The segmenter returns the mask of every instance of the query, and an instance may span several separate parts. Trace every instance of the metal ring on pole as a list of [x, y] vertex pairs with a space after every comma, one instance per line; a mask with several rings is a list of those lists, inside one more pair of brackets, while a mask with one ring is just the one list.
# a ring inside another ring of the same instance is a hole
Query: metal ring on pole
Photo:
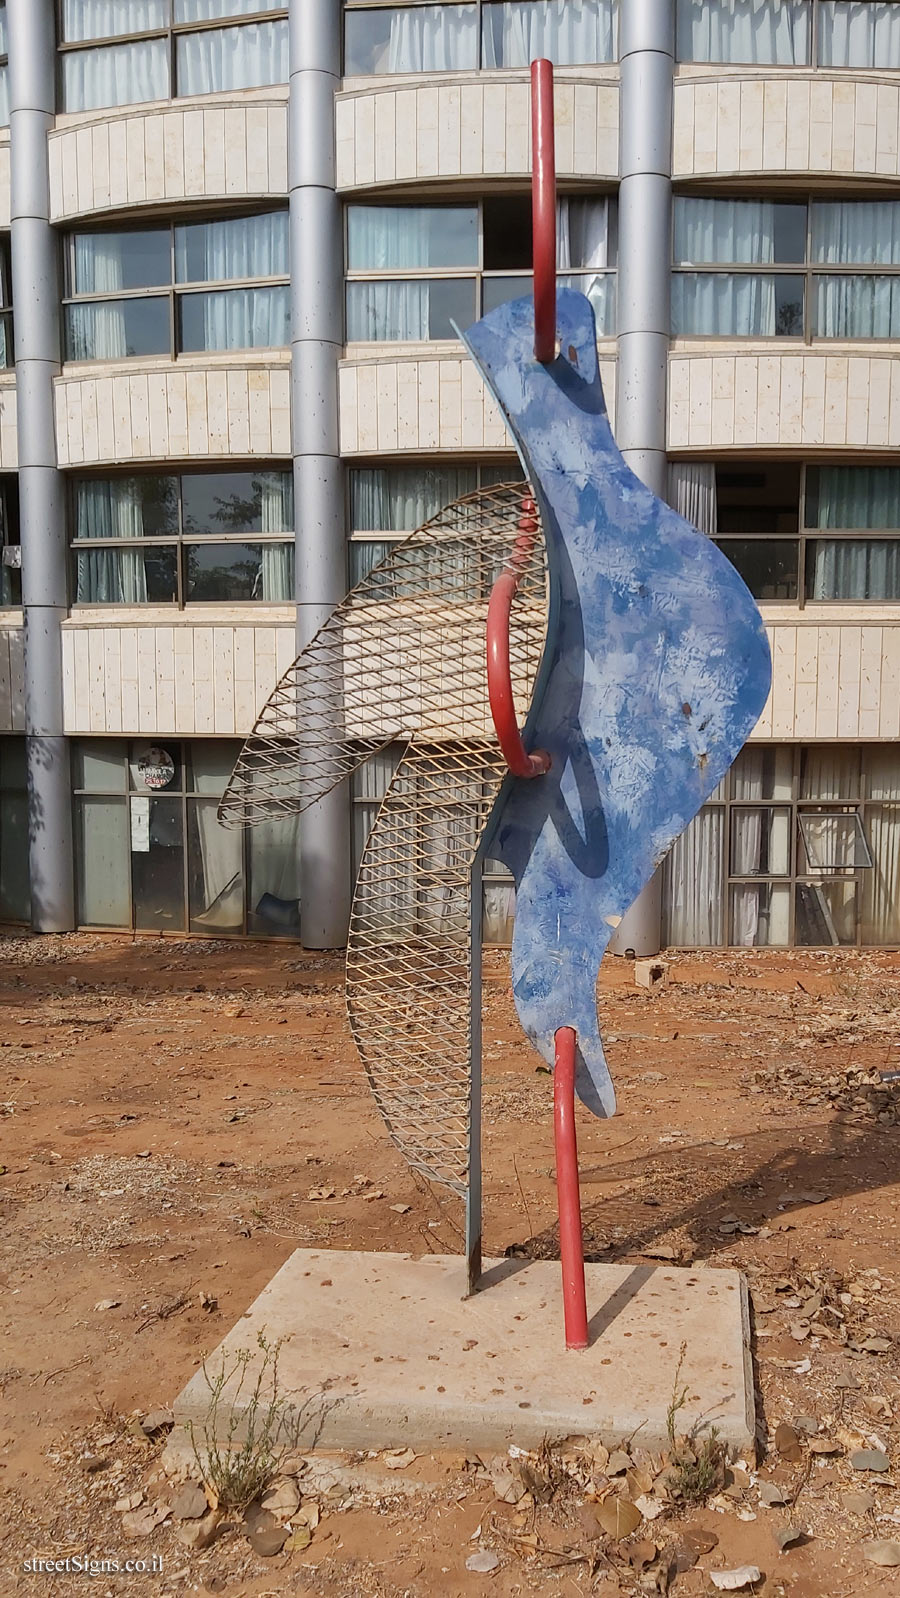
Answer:
[[537, 59], [531, 65], [533, 263], [535, 342], [535, 359], [544, 364], [551, 362], [556, 356], [556, 192], [553, 65], [548, 59]]
[[512, 774], [526, 778], [542, 775], [550, 769], [551, 759], [546, 751], [539, 750], [529, 755], [525, 750], [517, 722], [511, 677], [509, 632], [511, 608], [522, 572], [531, 554], [538, 531], [535, 501], [526, 498], [523, 502], [523, 515], [518, 524], [520, 531], [509, 562], [493, 585], [489, 602], [487, 620], [487, 675], [489, 700], [493, 722], [502, 753]]
[[560, 1027], [555, 1034], [554, 1100], [554, 1125], [560, 1244], [566, 1348], [585, 1349], [589, 1342], [587, 1318], [582, 1226], [574, 1103], [574, 1088], [576, 1057], [576, 1033], [572, 1027]]

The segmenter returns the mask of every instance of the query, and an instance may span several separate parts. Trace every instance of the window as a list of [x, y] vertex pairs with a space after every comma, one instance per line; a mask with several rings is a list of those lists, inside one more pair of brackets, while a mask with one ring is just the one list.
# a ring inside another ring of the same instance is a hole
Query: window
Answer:
[[478, 465], [451, 465], [442, 463], [431, 466], [353, 468], [349, 474], [349, 491], [351, 536], [350, 557], [350, 583], [355, 585], [381, 560], [389, 554], [393, 545], [418, 528], [445, 507], [463, 496], [494, 484], [522, 480], [523, 472], [518, 459], [513, 457], [507, 461]]
[[18, 478], [14, 475], [0, 477], [0, 608], [20, 608], [22, 603], [21, 572], [21, 550], [19, 525]]
[[24, 737], [2, 736], [0, 740], [0, 921], [28, 924], [31, 912], [30, 896], [28, 807], [26, 787], [26, 758]]
[[345, 0], [344, 71], [347, 76], [499, 68], [525, 68], [534, 58], [549, 57], [557, 66], [606, 62], [616, 58], [616, 0], [495, 0], [475, 0], [461, 4], [408, 3], [386, 8]]
[[294, 589], [293, 497], [291, 473], [279, 469], [73, 479], [72, 498], [75, 603], [128, 605], [252, 601], [267, 603], [291, 602]]
[[78, 740], [73, 751], [75, 802], [77, 913], [78, 925], [221, 936], [299, 937], [299, 823], [295, 816], [238, 832], [220, 827], [215, 811], [239, 751], [239, 743], [224, 740], [162, 741]]
[[[402, 745], [387, 748], [363, 764], [351, 777], [352, 807], [352, 853], [354, 879], [357, 874], [367, 840], [381, 803], [390, 785], [402, 753]], [[485, 864], [482, 882], [482, 932], [485, 943], [503, 946], [511, 945], [515, 904], [515, 888], [509, 873], [499, 863], [488, 860]], [[447, 827], [459, 838], [459, 827], [467, 827], [468, 817], [454, 817], [449, 811], [429, 825], [422, 861], [431, 864], [437, 878], [447, 846]], [[414, 892], [404, 881], [398, 876], [398, 904], [409, 903]], [[429, 915], [427, 896], [421, 911], [423, 919]], [[402, 872], [402, 860], [398, 868]]]
[[[808, 600], [900, 600], [900, 468], [885, 466], [823, 466], [807, 469], [804, 519], [805, 535], [806, 593]], [[813, 536], [813, 530], [829, 532], [827, 537]]]
[[[525, 195], [497, 197], [477, 204], [446, 206], [348, 205], [347, 214], [346, 338], [348, 342], [432, 341], [457, 338], [454, 326], [464, 329], [503, 301], [532, 292], [531, 200]], [[598, 336], [610, 336], [615, 326], [614, 203], [605, 197], [594, 199], [563, 197], [558, 203], [557, 249], [558, 283], [585, 292], [594, 307]]]
[[273, 212], [204, 222], [71, 235], [68, 252], [68, 295], [65, 305], [65, 357], [70, 360], [110, 360], [151, 355], [286, 346], [290, 341], [288, 212]]
[[10, 244], [10, 234], [5, 234], [0, 239], [0, 368], [11, 368], [14, 363], [14, 349]]
[[670, 463], [668, 499], [675, 509], [715, 541], [735, 566], [759, 602], [900, 602], [900, 468], [887, 466], [800, 465], [790, 462], [755, 461], [739, 465], [691, 461]]
[[676, 55], [680, 61], [764, 64], [860, 69], [895, 69], [900, 67], [900, 10], [894, 0], [677, 0], [676, 27]]
[[63, 110], [76, 111], [282, 83], [288, 80], [288, 25], [285, 7], [272, 0], [62, 0], [60, 37]]
[[8, 37], [8, 26], [6, 0], [0, 0], [0, 126], [9, 125]]
[[674, 205], [674, 272], [672, 282], [672, 330], [676, 336], [892, 339], [900, 335], [900, 202], [883, 200], [784, 202], [750, 199], [712, 199], [678, 195]]
[[709, 801], [674, 846], [666, 862], [664, 894], [667, 942], [675, 945], [810, 946], [900, 944], [900, 757], [895, 746], [747, 746]]

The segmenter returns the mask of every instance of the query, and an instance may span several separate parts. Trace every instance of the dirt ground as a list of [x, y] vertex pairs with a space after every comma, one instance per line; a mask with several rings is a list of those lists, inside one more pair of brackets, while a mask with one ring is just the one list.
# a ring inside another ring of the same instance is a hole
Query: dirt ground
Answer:
[[[897, 954], [748, 952], [671, 957], [668, 984], [651, 994], [635, 987], [630, 963], [607, 960], [601, 976], [601, 1014], [621, 1107], [611, 1123], [578, 1118], [587, 1248], [598, 1259], [739, 1265], [750, 1283], [760, 1420], [758, 1460], [744, 1460], [701, 1507], [672, 1504], [630, 1538], [611, 1543], [596, 1521], [613, 1462], [557, 1459], [546, 1492], [533, 1484], [517, 1504], [498, 1499], [495, 1463], [456, 1456], [422, 1457], [370, 1492], [337, 1480], [311, 1496], [320, 1515], [308, 1547], [262, 1557], [233, 1520], [205, 1551], [183, 1545], [184, 1523], [162, 1513], [176, 1489], [163, 1470], [164, 1428], [147, 1437], [140, 1420], [170, 1401], [296, 1245], [456, 1253], [462, 1245], [458, 1201], [414, 1177], [389, 1141], [361, 1075], [344, 1018], [341, 961], [274, 946], [8, 935], [0, 941], [0, 1593], [83, 1591], [81, 1575], [26, 1574], [25, 1560], [73, 1557], [161, 1559], [163, 1573], [102, 1575], [86, 1583], [93, 1594], [338, 1595], [343, 1598], [494, 1594], [714, 1593], [714, 1573], [749, 1563], [761, 1571], [753, 1591], [804, 1598], [900, 1593], [900, 1569], [872, 1563], [872, 1543], [893, 1546], [900, 1567], [900, 1083], [880, 1085], [880, 1073], [900, 1068]], [[555, 1254], [551, 1082], [517, 1028], [503, 956], [491, 956], [485, 985], [486, 1251]], [[153, 1530], [126, 1531], [124, 1500], [160, 1511]], [[694, 1567], [678, 1570], [670, 1557], [694, 1533]], [[632, 1446], [632, 1468], [651, 1478], [660, 1466]], [[491, 1573], [466, 1569], [472, 1553], [495, 1552]], [[883, 1450], [885, 1461], [855, 1469], [856, 1450]], [[790, 1523], [804, 1535], [781, 1552], [775, 1533]], [[796, 1437], [777, 1446], [774, 1431], [787, 1420]]]

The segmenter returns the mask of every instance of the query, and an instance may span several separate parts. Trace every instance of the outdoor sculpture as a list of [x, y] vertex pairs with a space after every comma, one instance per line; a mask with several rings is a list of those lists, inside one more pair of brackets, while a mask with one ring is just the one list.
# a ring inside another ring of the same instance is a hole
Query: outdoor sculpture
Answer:
[[[497, 308], [462, 337], [502, 410], [532, 485], [515, 484], [458, 501], [405, 541], [354, 589], [276, 688], [245, 746], [219, 812], [224, 823], [244, 824], [311, 805], [373, 753], [398, 742], [404, 751], [365, 848], [356, 888], [347, 957], [347, 996], [351, 1026], [379, 1108], [409, 1163], [466, 1197], [469, 1289], [480, 1274], [480, 882], [485, 858], [500, 860], [512, 873], [518, 889], [512, 963], [514, 998], [524, 1030], [554, 1067], [561, 1248], [568, 1346], [583, 1347], [587, 1338], [572, 1089], [596, 1116], [612, 1115], [616, 1102], [597, 1023], [596, 976], [613, 929], [735, 758], [763, 708], [770, 681], [769, 651], [759, 612], [740, 577], [718, 548], [655, 497], [628, 469], [613, 441], [599, 378], [593, 311], [587, 298], [568, 289], [556, 296], [550, 63], [534, 63], [533, 84], [535, 171], [535, 294]], [[513, 701], [528, 709], [520, 738]]]

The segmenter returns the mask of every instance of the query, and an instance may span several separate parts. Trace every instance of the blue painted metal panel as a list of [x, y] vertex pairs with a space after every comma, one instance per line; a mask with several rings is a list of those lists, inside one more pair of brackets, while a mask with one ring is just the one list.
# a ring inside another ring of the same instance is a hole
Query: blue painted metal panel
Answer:
[[770, 653], [759, 610], [737, 572], [717, 547], [651, 493], [626, 466], [611, 434], [599, 376], [593, 311], [584, 295], [561, 289], [556, 310], [561, 354], [546, 368], [534, 360], [533, 299], [507, 302], [464, 335], [471, 355], [500, 404], [540, 503], [551, 577], [550, 618], [544, 659], [524, 732], [526, 749], [547, 748], [554, 763], [546, 777], [506, 782], [492, 817], [484, 852], [510, 868], [518, 887], [512, 965], [514, 999], [526, 1034], [551, 1065], [556, 1028], [574, 1026], [579, 1045], [576, 1087], [582, 1102], [600, 1117], [612, 1114], [616, 1103], [597, 1022], [596, 985], [601, 960], [614, 928], [678, 837], [725, 774], [759, 717], [771, 683]]

